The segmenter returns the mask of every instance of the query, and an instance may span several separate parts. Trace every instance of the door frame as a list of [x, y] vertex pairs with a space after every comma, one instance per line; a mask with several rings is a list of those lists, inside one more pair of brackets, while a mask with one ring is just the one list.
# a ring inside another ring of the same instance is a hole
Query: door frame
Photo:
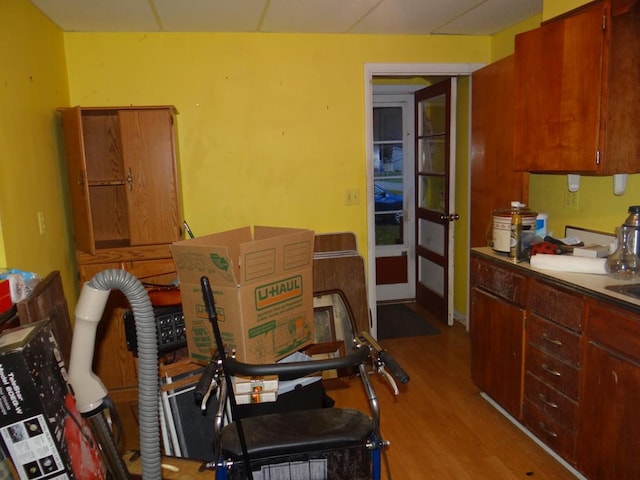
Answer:
[[374, 202], [369, 200], [373, 198], [374, 179], [373, 174], [373, 151], [372, 147], [373, 117], [373, 78], [377, 76], [449, 76], [470, 75], [486, 64], [464, 63], [365, 63], [364, 68], [365, 122], [366, 174], [367, 206], [367, 284], [369, 308], [371, 316], [371, 334], [377, 338], [377, 315], [376, 306], [377, 302], [375, 272], [375, 245]]

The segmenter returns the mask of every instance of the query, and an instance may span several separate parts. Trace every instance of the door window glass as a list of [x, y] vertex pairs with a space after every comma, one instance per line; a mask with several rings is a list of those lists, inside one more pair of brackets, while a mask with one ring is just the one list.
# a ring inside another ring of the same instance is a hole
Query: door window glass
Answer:
[[374, 199], [376, 246], [403, 244], [403, 230], [402, 226], [403, 208], [403, 195], [404, 187], [403, 182], [404, 170], [403, 127], [402, 123], [403, 117], [402, 107], [375, 107], [373, 112], [374, 192]]

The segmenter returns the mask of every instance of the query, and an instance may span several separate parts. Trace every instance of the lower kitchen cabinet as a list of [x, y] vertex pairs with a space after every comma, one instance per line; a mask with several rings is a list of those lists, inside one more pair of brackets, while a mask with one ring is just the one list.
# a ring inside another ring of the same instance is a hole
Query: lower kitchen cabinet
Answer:
[[488, 263], [472, 258], [472, 284], [470, 303], [471, 370], [472, 379], [477, 385], [515, 418], [521, 419], [523, 370], [523, 342], [525, 311], [518, 304], [524, 297], [524, 277], [495, 267]]
[[584, 393], [581, 405], [581, 429], [578, 447], [578, 468], [589, 478], [601, 480], [634, 480], [640, 478], [640, 379], [640, 317], [598, 302], [590, 305], [587, 329], [588, 340], [585, 347], [585, 370]]
[[469, 321], [472, 357], [471, 373], [473, 381], [543, 443], [590, 480], [640, 480], [640, 311], [640, 307], [537, 272], [525, 265], [519, 266], [493, 255], [480, 253], [474, 248], [471, 255], [471, 280]]

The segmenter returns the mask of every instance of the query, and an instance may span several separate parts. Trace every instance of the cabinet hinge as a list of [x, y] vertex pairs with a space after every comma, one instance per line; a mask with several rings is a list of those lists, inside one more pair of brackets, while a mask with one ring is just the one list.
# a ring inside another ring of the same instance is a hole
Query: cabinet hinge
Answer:
[[596, 165], [600, 165], [601, 156], [600, 154], [600, 150], [597, 150], [596, 153]]

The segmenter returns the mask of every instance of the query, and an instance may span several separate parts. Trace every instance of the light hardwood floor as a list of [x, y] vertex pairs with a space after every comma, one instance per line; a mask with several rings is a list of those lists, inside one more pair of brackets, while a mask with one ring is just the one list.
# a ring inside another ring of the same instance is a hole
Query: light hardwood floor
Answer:
[[[442, 333], [438, 335], [384, 340], [380, 342], [404, 368], [411, 377], [409, 384], [400, 387], [401, 393], [396, 397], [380, 375], [373, 375], [373, 382], [381, 407], [381, 426], [383, 437], [392, 443], [386, 450], [394, 480], [423, 479], [446, 480], [512, 480], [519, 479], [552, 480], [575, 479], [573, 475], [503, 416], [481, 396], [479, 390], [470, 379], [470, 349], [469, 338], [464, 326], [457, 324], [453, 327], [438, 325]], [[355, 405], [359, 408], [366, 408], [366, 400], [359, 381], [353, 378], [349, 389], [329, 390], [329, 394], [339, 406]]]

